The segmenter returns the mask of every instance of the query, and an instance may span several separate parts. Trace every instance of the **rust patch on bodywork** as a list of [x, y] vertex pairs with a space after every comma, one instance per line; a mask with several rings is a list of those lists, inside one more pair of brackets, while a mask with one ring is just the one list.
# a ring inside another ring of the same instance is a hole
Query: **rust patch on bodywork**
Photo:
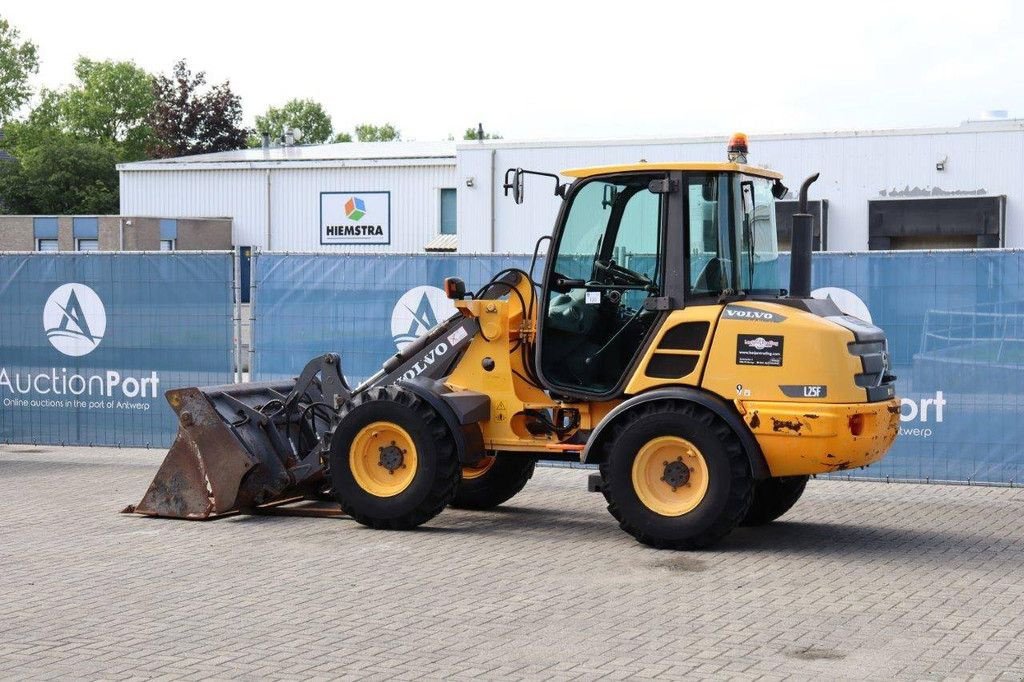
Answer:
[[806, 425], [798, 419], [790, 420], [778, 419], [772, 416], [772, 428], [774, 432], [787, 431], [791, 431], [800, 435], [801, 429]]
[[751, 429], [757, 429], [760, 425], [760, 419], [757, 411], [755, 410], [752, 415], [749, 424]]

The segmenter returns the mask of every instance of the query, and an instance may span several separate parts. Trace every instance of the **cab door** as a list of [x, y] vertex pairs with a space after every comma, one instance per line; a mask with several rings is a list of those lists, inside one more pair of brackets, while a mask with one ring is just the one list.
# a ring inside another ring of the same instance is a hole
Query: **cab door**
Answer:
[[620, 392], [633, 364], [662, 315], [654, 301], [663, 297], [665, 231], [670, 183], [667, 172], [607, 176], [582, 182], [570, 193], [547, 265], [538, 340], [538, 365], [540, 377], [549, 389], [565, 395], [580, 397], [609, 397]]

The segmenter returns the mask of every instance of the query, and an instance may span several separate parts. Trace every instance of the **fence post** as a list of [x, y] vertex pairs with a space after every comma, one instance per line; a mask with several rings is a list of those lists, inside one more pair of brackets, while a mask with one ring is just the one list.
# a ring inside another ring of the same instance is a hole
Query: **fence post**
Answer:
[[262, 251], [257, 247], [252, 249], [250, 256], [250, 300], [249, 304], [250, 308], [249, 320], [250, 336], [250, 343], [248, 352], [249, 374], [250, 381], [252, 381], [254, 376], [254, 367], [256, 336], [256, 297], [257, 293], [258, 261]]
[[235, 383], [242, 383], [243, 379], [242, 360], [242, 312], [241, 289], [241, 253], [239, 248], [235, 247], [233, 256], [234, 262], [233, 272], [234, 312], [234, 322], [235, 334], [234, 349], [235, 371]]

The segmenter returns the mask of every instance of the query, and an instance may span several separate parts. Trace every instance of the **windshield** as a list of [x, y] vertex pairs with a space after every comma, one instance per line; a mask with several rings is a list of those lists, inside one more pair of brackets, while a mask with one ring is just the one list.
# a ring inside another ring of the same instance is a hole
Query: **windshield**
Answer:
[[780, 289], [780, 275], [778, 265], [778, 246], [772, 180], [746, 175], [693, 174], [688, 179], [688, 204], [691, 293], [695, 295], [716, 295], [724, 293], [778, 293]]

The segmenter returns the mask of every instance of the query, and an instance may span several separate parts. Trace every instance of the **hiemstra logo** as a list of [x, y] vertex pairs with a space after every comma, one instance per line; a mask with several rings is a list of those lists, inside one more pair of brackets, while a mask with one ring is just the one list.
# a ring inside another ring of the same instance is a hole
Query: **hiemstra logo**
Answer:
[[351, 197], [345, 204], [344, 208], [346, 216], [351, 220], [358, 221], [365, 215], [366, 211], [365, 201], [358, 197]]
[[354, 192], [334, 192], [326, 191], [320, 193], [320, 243], [327, 245], [358, 244], [362, 245], [391, 244], [390, 222], [391, 218], [390, 191], [368, 191]]
[[399, 351], [442, 321], [447, 319], [457, 312], [451, 301], [441, 289], [431, 286], [419, 286], [405, 292], [399, 299], [393, 310], [391, 321], [392, 338]]
[[45, 304], [43, 314], [43, 326], [49, 341], [54, 348], [65, 355], [76, 357], [88, 354], [98, 346], [104, 336], [106, 325], [105, 309], [101, 300], [94, 290], [84, 284], [76, 283], [69, 283], [61, 286], [52, 292]]

